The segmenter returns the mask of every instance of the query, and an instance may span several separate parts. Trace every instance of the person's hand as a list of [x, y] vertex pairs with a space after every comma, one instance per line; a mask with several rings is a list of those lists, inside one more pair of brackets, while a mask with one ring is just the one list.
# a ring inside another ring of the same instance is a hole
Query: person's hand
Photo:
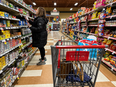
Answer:
[[30, 29], [31, 26], [28, 22], [28, 26]]
[[25, 19], [28, 21], [29, 21], [29, 19], [26, 15]]

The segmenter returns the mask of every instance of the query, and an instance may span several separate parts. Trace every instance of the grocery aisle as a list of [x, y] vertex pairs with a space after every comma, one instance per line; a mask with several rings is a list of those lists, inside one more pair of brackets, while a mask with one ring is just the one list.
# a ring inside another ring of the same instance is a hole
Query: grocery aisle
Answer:
[[[19, 80], [16, 82], [15, 83], [15, 87], [53, 87], [52, 76], [52, 68], [51, 55], [51, 51], [50, 46], [53, 45], [61, 38], [62, 34], [60, 32], [56, 31], [51, 31], [48, 37], [48, 42], [45, 48], [46, 50], [46, 59], [47, 57], [46, 65], [38, 66], [36, 66], [36, 64], [38, 61], [40, 57], [40, 54], [38, 50], [37, 52], [26, 69]], [[102, 65], [101, 65], [99, 73], [97, 80], [96, 86], [94, 87], [116, 87], [116, 78], [115, 78], [116, 76], [113, 74], [107, 69]], [[69, 39], [67, 38], [66, 38], [67, 40]]]

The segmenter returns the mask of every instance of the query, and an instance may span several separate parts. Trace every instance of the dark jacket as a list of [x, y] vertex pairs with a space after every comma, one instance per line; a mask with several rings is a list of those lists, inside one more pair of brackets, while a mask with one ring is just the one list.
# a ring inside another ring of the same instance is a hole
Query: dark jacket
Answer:
[[32, 40], [33, 38], [32, 42], [32, 46], [35, 47], [40, 47], [38, 48], [44, 47], [47, 43], [47, 35], [46, 24], [48, 23], [48, 19], [46, 18], [40, 17], [36, 17], [38, 18], [35, 18], [33, 22], [30, 20], [29, 19], [29, 23], [33, 26], [31, 27], [30, 28], [32, 32]]

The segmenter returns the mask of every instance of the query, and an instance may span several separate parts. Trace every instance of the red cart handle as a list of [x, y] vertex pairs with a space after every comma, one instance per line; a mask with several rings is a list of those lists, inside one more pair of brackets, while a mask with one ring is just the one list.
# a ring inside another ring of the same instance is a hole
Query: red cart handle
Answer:
[[105, 45], [94, 45], [84, 46], [74, 45], [76, 46], [72, 45], [74, 46], [56, 46], [56, 49], [72, 49], [76, 48], [74, 49], [81, 48], [107, 48], [109, 46]]

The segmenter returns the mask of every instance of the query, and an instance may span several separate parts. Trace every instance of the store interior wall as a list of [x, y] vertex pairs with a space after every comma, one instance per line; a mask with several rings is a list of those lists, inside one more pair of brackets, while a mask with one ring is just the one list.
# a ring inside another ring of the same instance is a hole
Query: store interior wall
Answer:
[[[72, 9], [74, 10], [70, 11], [70, 8], [68, 8], [56, 7], [57, 10], [60, 11], [60, 19], [64, 19], [67, 18], [78, 11], [78, 8], [76, 7]], [[47, 12], [49, 11], [50, 12], [55, 8], [53, 7], [44, 7]], [[36, 9], [38, 7], [33, 8]], [[74, 11], [75, 11], [75, 12], [74, 13]]]
[[65, 19], [72, 15], [73, 14], [75, 13], [60, 13], [60, 19]]

